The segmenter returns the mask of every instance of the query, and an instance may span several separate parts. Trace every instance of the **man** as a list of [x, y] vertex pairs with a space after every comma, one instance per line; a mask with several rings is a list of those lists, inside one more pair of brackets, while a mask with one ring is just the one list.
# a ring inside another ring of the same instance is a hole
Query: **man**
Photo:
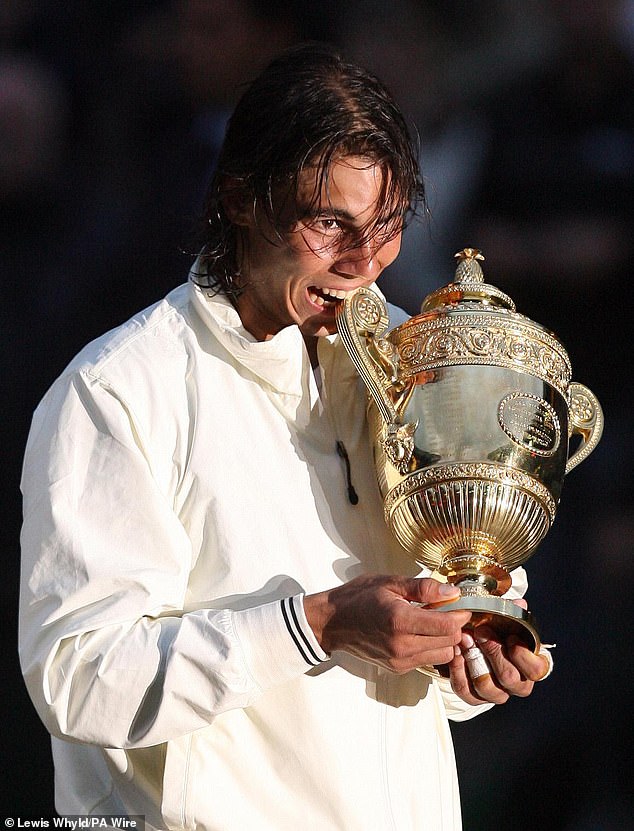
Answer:
[[[425, 608], [456, 597], [456, 589], [422, 576], [386, 530], [369, 447], [362, 386], [335, 332], [335, 305], [347, 292], [373, 283], [399, 252], [400, 232], [421, 191], [416, 159], [403, 119], [382, 84], [323, 46], [296, 47], [271, 64], [244, 94], [231, 120], [207, 205], [207, 240], [187, 285], [86, 348], [54, 384], [35, 414], [23, 472], [25, 501], [21, 655], [26, 681], [40, 715], [52, 734], [59, 813], [144, 814], [150, 828], [280, 831], [300, 824], [307, 829], [458, 829], [461, 823], [448, 718], [468, 718], [514, 694], [527, 695], [548, 669], [548, 659], [488, 632], [480, 643], [485, 672], [468, 674], [463, 651], [476, 648], [463, 630], [470, 613]], [[449, 679], [428, 677], [414, 670], [432, 664], [448, 666]]]

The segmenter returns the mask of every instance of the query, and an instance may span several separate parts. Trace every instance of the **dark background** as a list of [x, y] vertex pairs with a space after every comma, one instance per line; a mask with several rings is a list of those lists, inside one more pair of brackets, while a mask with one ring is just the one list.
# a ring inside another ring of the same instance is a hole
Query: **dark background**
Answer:
[[20, 513], [19, 472], [31, 414], [49, 384], [84, 343], [122, 321], [185, 279], [195, 244], [196, 220], [227, 116], [242, 84], [287, 44], [308, 38], [335, 42], [387, 81], [419, 134], [431, 216], [408, 229], [401, 259], [380, 281], [390, 298], [415, 314], [424, 295], [453, 277], [453, 253], [469, 244], [485, 251], [485, 277], [513, 297], [520, 311], [558, 333], [571, 355], [574, 379], [588, 385], [603, 402], [606, 434], [596, 452], [567, 478], [555, 526], [529, 565], [530, 599], [546, 641], [557, 641], [555, 674], [526, 700], [516, 700], [454, 730], [464, 804], [465, 831], [621, 831], [634, 827], [629, 751], [632, 746], [632, 680], [629, 637], [632, 602], [634, 520], [632, 486], [631, 268], [634, 161], [634, 3], [630, 0], [484, 0], [477, 2], [263, 2], [252, 0], [175, 0], [171, 2], [5, 0], [0, 7], [0, 275], [2, 282], [2, 393], [5, 460], [2, 536], [5, 577], [2, 598], [3, 696], [1, 816], [52, 816], [52, 769], [48, 740], [22, 687], [16, 651]]

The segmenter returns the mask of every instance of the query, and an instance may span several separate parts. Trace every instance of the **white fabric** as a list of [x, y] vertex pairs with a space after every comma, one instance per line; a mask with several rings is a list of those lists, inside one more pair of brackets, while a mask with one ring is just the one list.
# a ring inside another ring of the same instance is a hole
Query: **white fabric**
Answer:
[[[24, 510], [20, 653], [30, 695], [53, 737], [58, 812], [145, 814], [149, 828], [195, 828], [204, 831], [282, 831], [299, 825], [307, 831], [379, 829], [454, 831], [461, 826], [452, 744], [447, 719], [467, 719], [484, 709], [466, 706], [440, 681], [414, 672], [399, 678], [342, 653], [312, 668], [304, 660], [284, 622], [280, 600], [329, 588], [362, 572], [414, 574], [417, 568], [391, 539], [385, 526], [366, 433], [363, 389], [337, 337], [321, 339], [319, 349], [323, 386], [319, 396], [299, 330], [291, 326], [266, 343], [253, 342], [230, 304], [187, 284], [118, 329], [89, 345], [54, 384], [34, 415], [23, 472]], [[345, 442], [359, 504], [353, 507], [347, 499], [345, 467], [335, 448], [337, 439]], [[325, 658], [313, 636], [311, 646], [321, 660]]]

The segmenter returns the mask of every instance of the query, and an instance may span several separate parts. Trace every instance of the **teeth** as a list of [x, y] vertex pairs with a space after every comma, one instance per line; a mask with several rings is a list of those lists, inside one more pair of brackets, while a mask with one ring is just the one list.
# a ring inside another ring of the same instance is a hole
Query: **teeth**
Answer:
[[314, 292], [309, 290], [308, 295], [312, 303], [315, 303], [321, 306], [332, 306], [336, 301], [343, 299], [350, 293], [344, 290], [339, 290], [331, 288], [322, 288], [319, 295]]
[[348, 292], [344, 290], [340, 290], [329, 288], [323, 288], [322, 292], [337, 299], [343, 299], [347, 296]]

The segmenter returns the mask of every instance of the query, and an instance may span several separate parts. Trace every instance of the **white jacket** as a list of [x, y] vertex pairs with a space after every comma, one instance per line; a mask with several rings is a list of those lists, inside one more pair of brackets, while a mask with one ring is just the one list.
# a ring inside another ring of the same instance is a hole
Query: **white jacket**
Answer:
[[[337, 337], [323, 338], [318, 344], [323, 386], [319, 396], [299, 329], [289, 326], [268, 342], [254, 342], [229, 303], [189, 284], [84, 349], [52, 387], [35, 413], [23, 473], [24, 510], [20, 650], [26, 682], [38, 712], [52, 734], [59, 813], [145, 814], [148, 827], [232, 831], [282, 831], [300, 826], [308, 831], [455, 831], [460, 825], [456, 772], [447, 718], [467, 719], [481, 710], [462, 703], [445, 684], [414, 672], [400, 678], [340, 652], [327, 661], [304, 617], [301, 595], [326, 589], [364, 572], [414, 574], [417, 570], [385, 528], [367, 437], [363, 388]], [[348, 501], [344, 463], [335, 450], [338, 440], [346, 446], [359, 505]]]

